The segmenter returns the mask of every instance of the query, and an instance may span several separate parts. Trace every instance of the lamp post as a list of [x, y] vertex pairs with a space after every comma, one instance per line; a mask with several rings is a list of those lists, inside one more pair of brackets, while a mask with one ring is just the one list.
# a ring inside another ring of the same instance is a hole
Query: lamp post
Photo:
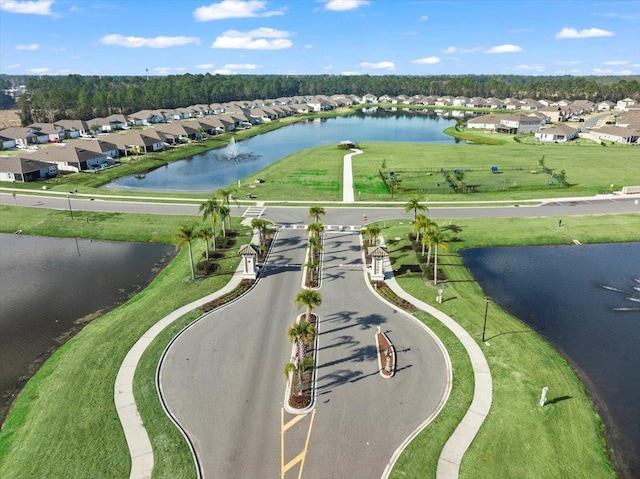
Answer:
[[70, 216], [72, 220], [74, 219], [71, 205], [70, 200], [70, 196], [71, 195], [67, 194], [68, 204], [69, 206]]
[[485, 298], [486, 303], [485, 308], [484, 322], [482, 336], [482, 342], [485, 342], [485, 335], [487, 319], [488, 311], [488, 307], [490, 300], [489, 296]]

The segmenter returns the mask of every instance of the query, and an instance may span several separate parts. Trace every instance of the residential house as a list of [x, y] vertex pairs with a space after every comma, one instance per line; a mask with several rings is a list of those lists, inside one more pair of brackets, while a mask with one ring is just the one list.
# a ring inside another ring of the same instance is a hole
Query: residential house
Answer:
[[521, 114], [510, 114], [502, 118], [500, 124], [497, 128], [498, 132], [513, 134], [525, 134], [537, 131], [541, 127], [541, 122], [538, 118]]
[[375, 95], [371, 94], [365, 94], [360, 100], [361, 105], [362, 104], [369, 104], [378, 103], [378, 99]]
[[625, 111], [633, 110], [637, 110], [640, 109], [640, 104], [638, 103], [634, 100], [630, 98], [625, 98], [625, 99], [618, 101], [616, 105], [616, 110]]
[[538, 110], [547, 116], [551, 122], [556, 123], [566, 121], [571, 114], [571, 110], [558, 106], [550, 106], [544, 107]]
[[164, 150], [164, 141], [155, 130], [151, 128], [143, 130], [129, 130], [123, 133], [109, 135], [108, 141], [114, 143], [118, 149], [118, 156], [128, 156], [132, 154], [149, 153]]
[[87, 122], [82, 120], [57, 120], [54, 124], [60, 127], [65, 130], [67, 139], [77, 138], [84, 135], [89, 135], [91, 132], [89, 126]]
[[[171, 123], [159, 124], [154, 126], [153, 129], [155, 132], [164, 134], [164, 140], [171, 144], [176, 143], [185, 143], [190, 140], [200, 139], [201, 135], [198, 130], [199, 126], [196, 122], [175, 121]], [[162, 138], [162, 134], [158, 136]]]
[[552, 142], [557, 143], [569, 141], [578, 137], [580, 130], [572, 127], [564, 123], [556, 124], [550, 127], [540, 129], [534, 133], [535, 138], [542, 142]]
[[89, 138], [73, 139], [66, 142], [66, 145], [72, 147], [86, 149], [102, 155], [109, 158], [117, 158], [119, 154], [117, 145], [112, 142], [106, 140], [111, 136], [106, 136], [101, 138]]
[[30, 154], [30, 157], [37, 160], [57, 165], [58, 171], [77, 172], [97, 169], [106, 165], [114, 163], [113, 159], [110, 159], [105, 155], [83, 148], [71, 146], [64, 143], [41, 149]]
[[1, 131], [0, 132], [0, 149], [4, 150], [9, 149], [15, 148], [16, 146], [16, 139], [14, 138], [10, 138], [3, 135]]
[[600, 112], [607, 111], [611, 111], [617, 105], [610, 101], [601, 101], [603, 102], [599, 102], [596, 106], [596, 110]]
[[57, 165], [36, 160], [28, 156], [17, 155], [4, 157], [0, 156], [0, 181], [21, 182], [28, 182], [57, 176], [58, 172]]
[[469, 118], [466, 123], [467, 128], [474, 129], [480, 129], [490, 131], [495, 131], [500, 123], [504, 115], [489, 114], [483, 115], [473, 118]]
[[25, 127], [8, 127], [0, 130], [0, 136], [1, 136], [9, 140], [14, 139], [16, 148], [26, 148], [30, 145], [36, 145], [39, 141], [39, 136], [34, 133], [31, 128]]
[[636, 145], [640, 145], [640, 128], [634, 128], [618, 126], [603, 126], [605, 127], [590, 130], [590, 134], [602, 140], [605, 140], [623, 144]]

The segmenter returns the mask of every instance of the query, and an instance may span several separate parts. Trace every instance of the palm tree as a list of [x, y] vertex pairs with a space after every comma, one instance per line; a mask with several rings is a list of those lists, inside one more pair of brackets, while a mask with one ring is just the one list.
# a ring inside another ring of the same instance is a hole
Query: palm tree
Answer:
[[227, 226], [225, 226], [225, 219], [228, 223], [228, 227], [230, 230], [230, 208], [224, 204], [220, 204], [218, 208], [218, 213], [221, 219], [222, 231], [223, 237], [227, 236], [226, 235], [226, 232]]
[[427, 265], [430, 263], [432, 248], [434, 244], [434, 231], [440, 230], [437, 224], [432, 222], [429, 226], [429, 228], [425, 230], [424, 235], [423, 233], [422, 243], [428, 247], [427, 260]]
[[428, 209], [425, 205], [421, 204], [419, 198], [412, 198], [405, 204], [404, 211], [408, 212], [412, 210], [414, 211], [414, 222], [417, 218], [417, 211], [428, 211]]
[[291, 342], [297, 344], [298, 354], [297, 360], [302, 361], [306, 358], [306, 346], [315, 338], [316, 330], [314, 325], [307, 321], [299, 321], [290, 326], [287, 331], [287, 335]]
[[216, 225], [218, 221], [220, 204], [216, 198], [212, 197], [200, 205], [199, 211], [203, 213], [203, 220], [206, 221], [209, 217], [211, 221], [211, 230], [213, 241], [213, 250], [215, 251], [216, 247], [216, 243], [215, 239], [216, 235]]
[[448, 246], [445, 242], [442, 233], [439, 228], [435, 229], [432, 235], [433, 239], [433, 243], [435, 248], [434, 267], [434, 285], [437, 285], [437, 273], [438, 251], [440, 245], [446, 252], [448, 250]]
[[374, 245], [378, 241], [376, 241], [381, 232], [381, 227], [377, 225], [369, 225], [362, 230], [363, 235], [368, 238], [369, 245]]
[[266, 234], [268, 226], [268, 222], [266, 220], [258, 218], [254, 218], [251, 222], [251, 226], [253, 229], [258, 231], [259, 237], [259, 246], [263, 246], [266, 242]]
[[322, 247], [322, 243], [319, 237], [312, 234], [309, 238], [310, 257], [312, 261], [314, 260], [317, 252], [321, 251]]
[[420, 241], [420, 232], [423, 230], [427, 230], [431, 224], [431, 220], [424, 215], [420, 214], [416, 216], [416, 217], [413, 223], [413, 231], [416, 236], [416, 241]]
[[319, 237], [323, 231], [323, 227], [321, 223], [313, 223], [309, 224], [307, 229], [310, 235]]
[[314, 308], [320, 305], [322, 301], [322, 298], [319, 292], [309, 289], [304, 289], [299, 292], [294, 301], [294, 305], [299, 307], [304, 306], [306, 309], [306, 314], [305, 318], [308, 321]]
[[195, 272], [192, 251], [192, 242], [196, 237], [196, 229], [195, 225], [191, 224], [184, 224], [181, 225], [177, 234], [176, 233], [177, 245], [179, 248], [186, 243], [188, 246], [191, 271], [191, 279], [195, 281]]
[[310, 218], [314, 218], [316, 223], [322, 223], [320, 217], [326, 214], [325, 210], [323, 207], [319, 206], [313, 206], [309, 208], [309, 216]]
[[303, 384], [302, 380], [304, 371], [313, 367], [315, 363], [314, 358], [306, 358], [305, 360], [299, 361], [290, 362], [286, 364], [284, 369], [285, 379], [288, 380], [290, 374], [295, 371], [297, 380], [297, 392], [299, 396], [302, 395], [303, 389]]
[[207, 263], [208, 265], [209, 261], [209, 241], [212, 237], [212, 232], [209, 228], [205, 227], [203, 227], [199, 229], [197, 233], [197, 237], [204, 240], [205, 246], [205, 255]]
[[[222, 200], [222, 204], [228, 209], [228, 213], [226, 217], [228, 222], [226, 227], [231, 228], [230, 217], [230, 199], [232, 198], [232, 194], [235, 190], [229, 188], [226, 189], [218, 189], [216, 192], [216, 196]], [[237, 203], [238, 204], [237, 200], [233, 200]]]

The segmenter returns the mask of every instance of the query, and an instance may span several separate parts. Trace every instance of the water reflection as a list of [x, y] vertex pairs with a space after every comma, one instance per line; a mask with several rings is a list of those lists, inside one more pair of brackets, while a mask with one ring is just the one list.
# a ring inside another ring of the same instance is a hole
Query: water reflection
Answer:
[[574, 366], [597, 405], [606, 427], [607, 439], [614, 455], [614, 465], [621, 477], [640, 477], [640, 349], [637, 342], [640, 337], [640, 243], [574, 246], [552, 246], [473, 249], [461, 252], [464, 261], [487, 295], [550, 341]]
[[103, 311], [110, 309], [146, 286], [157, 272], [176, 251], [173, 246], [153, 244], [119, 243], [73, 239], [49, 238], [2, 234], [0, 238], [0, 283], [2, 287], [0, 298], [0, 399], [0, 419], [8, 396], [15, 387], [21, 385], [30, 373], [30, 365], [66, 340], [71, 331], [77, 329]]

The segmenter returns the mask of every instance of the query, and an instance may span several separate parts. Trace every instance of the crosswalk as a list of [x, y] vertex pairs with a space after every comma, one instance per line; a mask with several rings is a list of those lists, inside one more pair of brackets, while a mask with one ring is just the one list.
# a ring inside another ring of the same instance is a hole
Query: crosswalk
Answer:
[[249, 217], [252, 218], [260, 218], [264, 212], [266, 208], [265, 207], [257, 206], [253, 206], [248, 208], [247, 209], [243, 214], [242, 217], [245, 218]]

